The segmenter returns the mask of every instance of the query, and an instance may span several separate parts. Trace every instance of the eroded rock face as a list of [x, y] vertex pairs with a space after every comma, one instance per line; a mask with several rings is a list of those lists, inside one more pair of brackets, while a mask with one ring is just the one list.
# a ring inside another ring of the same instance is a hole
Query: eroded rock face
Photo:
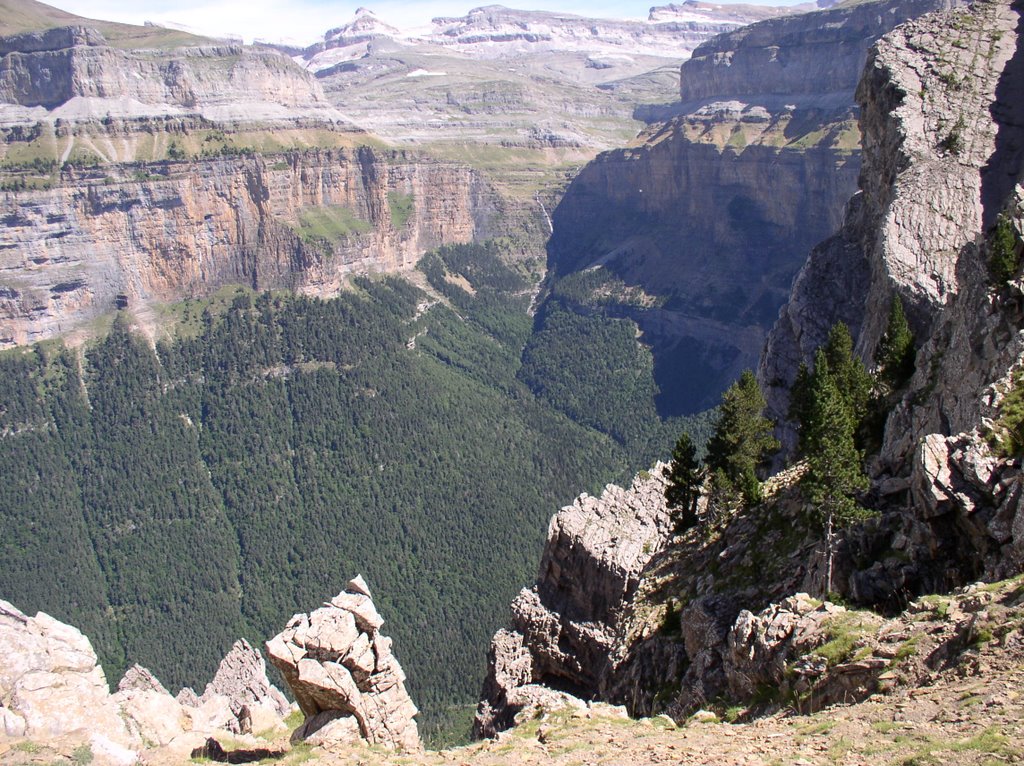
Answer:
[[207, 686], [201, 700], [218, 694], [230, 698], [233, 707], [252, 706], [265, 706], [270, 708], [282, 717], [288, 713], [289, 703], [282, 693], [270, 683], [266, 675], [266, 666], [261, 654], [244, 639], [239, 639], [232, 647], [220, 664], [214, 678]]
[[318, 744], [336, 741], [349, 742], [358, 740], [405, 750], [419, 749], [420, 743], [414, 716], [419, 712], [404, 688], [405, 675], [391, 650], [391, 640], [379, 632], [383, 621], [373, 604], [362, 576], [351, 581], [343, 592], [312, 613], [295, 615], [285, 629], [265, 644], [270, 660], [280, 670], [306, 718], [305, 723], [292, 736]]
[[[788, 406], [788, 388], [801, 361], [809, 361], [835, 321], [845, 321], [857, 337], [856, 350], [870, 362], [880, 340], [893, 296], [900, 296], [917, 337], [916, 370], [903, 397], [888, 416], [881, 452], [871, 466], [876, 501], [886, 513], [883, 536], [853, 542], [861, 551], [888, 546], [900, 555], [850, 574], [846, 587], [856, 599], [889, 605], [893, 592], [941, 592], [976, 579], [1007, 577], [1024, 564], [1024, 518], [1020, 513], [1020, 473], [1014, 462], [995, 456], [986, 436], [1024, 355], [1019, 281], [996, 287], [988, 270], [985, 236], [1002, 210], [1019, 233], [1024, 227], [1022, 168], [1019, 149], [1024, 71], [1017, 35], [1020, 7], [1007, 2], [980, 2], [967, 9], [908, 22], [880, 41], [870, 56], [858, 91], [865, 151], [861, 190], [850, 203], [842, 230], [813, 250], [765, 347], [759, 374], [772, 414], [782, 420]], [[792, 447], [796, 435], [786, 426], [782, 440]]]
[[[312, 151], [290, 156], [286, 162], [268, 162], [259, 157], [220, 159], [160, 166], [166, 178], [105, 184], [69, 176], [58, 189], [5, 195], [0, 200], [0, 268], [5, 274], [0, 289], [0, 347], [29, 343], [64, 334], [116, 308], [145, 309], [148, 305], [211, 293], [225, 284], [246, 284], [258, 289], [292, 288], [318, 296], [335, 295], [352, 273], [399, 272], [413, 268], [423, 252], [497, 234], [501, 203], [491, 187], [467, 167], [418, 160], [401, 153], [380, 153], [365, 147], [356, 150]], [[302, 238], [302, 217], [307, 210], [329, 207], [327, 214], [358, 219], [360, 228], [333, 243]], [[408, 199], [414, 209], [404, 222], [393, 219], [390, 199]]]
[[522, 590], [512, 605], [514, 631], [499, 630], [492, 642], [482, 700], [474, 726], [478, 736], [490, 736], [511, 724], [516, 714], [526, 706], [574, 704], [564, 693], [546, 695], [537, 684], [567, 690], [587, 698], [596, 695], [616, 639], [616, 624], [619, 611], [636, 588], [642, 568], [663, 545], [672, 530], [664, 499], [665, 482], [660, 463], [651, 472], [637, 477], [628, 490], [610, 484], [598, 499], [585, 494], [552, 517], [536, 586]]
[[241, 46], [213, 45], [164, 51], [130, 51], [108, 46], [100, 31], [84, 27], [69, 27], [45, 32], [0, 38], [0, 102], [10, 105], [0, 117], [0, 123], [59, 119], [71, 123], [107, 117], [126, 118], [193, 114], [216, 120], [264, 120], [306, 118], [341, 120], [341, 115], [327, 102], [316, 78], [276, 51]]
[[[899, 294], [920, 339], [932, 332], [938, 316], [963, 291], [987, 280], [976, 251], [969, 252], [997, 211], [989, 210], [983, 222], [983, 170], [997, 151], [996, 136], [1001, 131], [998, 87], [1001, 81], [1018, 75], [1007, 68], [1014, 50], [1016, 18], [1008, 3], [978, 3], [970, 9], [910, 22], [883, 38], [872, 52], [856, 95], [861, 106], [864, 159], [860, 191], [849, 205], [841, 231], [815, 248], [795, 281], [791, 295], [767, 341], [758, 374], [772, 415], [785, 420], [789, 389], [800, 361], [809, 361], [835, 321], [846, 321], [857, 339], [857, 351], [869, 361], [884, 330], [892, 295]], [[986, 384], [967, 357], [960, 357], [958, 371], [944, 379], [973, 391], [972, 401]], [[903, 431], [903, 458], [926, 430]], [[1016, 177], [1017, 169], [1004, 167], [997, 172]]]

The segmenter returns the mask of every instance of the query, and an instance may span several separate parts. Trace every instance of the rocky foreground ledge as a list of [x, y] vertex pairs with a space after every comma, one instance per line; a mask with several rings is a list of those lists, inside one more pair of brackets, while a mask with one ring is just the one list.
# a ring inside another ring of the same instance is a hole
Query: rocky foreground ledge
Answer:
[[294, 746], [336, 747], [371, 744], [413, 752], [422, 749], [414, 717], [418, 712], [404, 687], [405, 676], [391, 650], [392, 642], [379, 631], [383, 623], [361, 575], [332, 600], [309, 614], [294, 615], [283, 632], [266, 643], [269, 657], [281, 671], [302, 713], [298, 729], [295, 706], [268, 680], [263, 656], [243, 638], [235, 643], [202, 694], [185, 687], [174, 698], [151, 672], [136, 664], [126, 672], [113, 695], [90, 642], [80, 631], [42, 612], [31, 618], [6, 601], [0, 600], [0, 764], [19, 761], [19, 753], [36, 763], [39, 751], [63, 754], [79, 765], [122, 766], [138, 763], [180, 763], [199, 757], [233, 764], [286, 756]]
[[210, 736], [247, 738], [254, 731], [285, 731], [283, 717], [291, 710], [288, 701], [267, 679], [264, 659], [244, 639], [236, 642], [201, 695], [184, 688], [175, 699], [147, 669], [137, 665], [128, 670], [113, 695], [90, 642], [80, 631], [42, 612], [31, 618], [6, 601], [0, 601], [0, 747], [51, 742], [58, 746], [86, 748], [98, 764], [126, 765], [137, 762], [145, 750], [160, 747], [185, 758]]

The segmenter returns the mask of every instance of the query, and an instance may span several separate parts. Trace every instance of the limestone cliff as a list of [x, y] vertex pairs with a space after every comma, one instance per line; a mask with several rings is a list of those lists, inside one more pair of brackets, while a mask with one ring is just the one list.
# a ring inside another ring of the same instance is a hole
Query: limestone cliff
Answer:
[[[606, 153], [582, 170], [553, 214], [554, 232], [549, 245], [549, 264], [559, 279], [595, 267], [649, 296], [639, 305], [623, 296], [608, 309], [607, 288], [597, 290], [605, 310], [635, 318], [653, 349], [666, 412], [696, 411], [716, 404], [719, 393], [745, 368], [754, 367], [764, 340], [810, 247], [837, 229], [845, 202], [854, 191], [859, 167], [854, 91], [860, 67], [872, 42], [898, 23], [931, 9], [945, 7], [945, 0], [900, 0], [862, 4], [764, 21], [705, 42], [682, 67], [679, 115], [666, 123], [652, 126], [634, 147]], [[582, 310], [593, 309], [584, 298]]]
[[513, 631], [499, 631], [491, 646], [489, 671], [474, 728], [478, 735], [489, 736], [510, 726], [517, 712], [538, 702], [561, 702], [573, 699], [549, 690], [564, 689], [585, 697], [593, 696], [607, 673], [607, 665], [617, 640], [618, 619], [638, 584], [641, 571], [667, 540], [672, 527], [664, 501], [665, 481], [660, 463], [651, 473], [638, 476], [628, 490], [610, 484], [598, 499], [584, 494], [552, 518], [535, 587], [523, 589], [512, 604]]
[[31, 124], [39, 120], [73, 122], [92, 119], [193, 114], [217, 120], [293, 119], [297, 117], [342, 120], [341, 115], [330, 106], [314, 77], [277, 52], [240, 46], [216, 45], [160, 50], [126, 50], [111, 46], [98, 30], [80, 25], [0, 38], [0, 125]]
[[363, 149], [297, 152], [266, 158], [257, 156], [107, 167], [100, 171], [66, 171], [58, 188], [0, 194], [0, 345], [25, 344], [72, 331], [117, 308], [135, 310], [144, 319], [147, 305], [209, 294], [224, 284], [241, 283], [257, 288], [286, 287], [321, 296], [337, 291], [350, 273], [408, 270], [425, 251], [447, 244], [466, 242], [500, 232], [501, 199], [473, 171], [463, 166], [426, 161], [400, 153]]
[[858, 335], [857, 350], [870, 362], [883, 332], [890, 302], [899, 294], [911, 317], [917, 339], [916, 371], [902, 399], [888, 416], [882, 449], [872, 465], [876, 501], [890, 518], [888, 539], [859, 542], [860, 546], [891, 545], [900, 555], [851, 576], [851, 591], [866, 600], [899, 590], [942, 589], [976, 578], [999, 576], [1019, 569], [1024, 559], [1024, 519], [1018, 511], [1019, 480], [1016, 462], [994, 455], [986, 437], [1023, 356], [1018, 280], [1000, 285], [987, 267], [989, 231], [1001, 211], [1019, 234], [1021, 227], [1020, 89], [1024, 80], [1020, 53], [1018, 4], [983, 2], [955, 14], [927, 18], [900, 28], [877, 45], [860, 86], [865, 156], [860, 192], [851, 201], [842, 230], [813, 251], [766, 346], [760, 373], [776, 415], [786, 412], [788, 384], [836, 320], [845, 320]]

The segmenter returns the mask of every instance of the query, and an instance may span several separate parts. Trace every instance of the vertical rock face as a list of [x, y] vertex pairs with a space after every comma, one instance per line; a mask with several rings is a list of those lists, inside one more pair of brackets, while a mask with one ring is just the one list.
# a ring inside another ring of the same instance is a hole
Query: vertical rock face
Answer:
[[16, 107], [6, 110], [2, 120], [58, 118], [73, 122], [87, 119], [192, 114], [220, 120], [242, 120], [308, 117], [339, 120], [342, 116], [330, 106], [314, 77], [286, 57], [274, 51], [237, 46], [215, 45], [158, 51], [152, 50], [128, 51], [109, 46], [99, 30], [76, 26], [0, 38], [0, 102]]
[[293, 736], [318, 744], [336, 741], [362, 741], [407, 750], [419, 749], [420, 745], [415, 718], [418, 711], [404, 687], [405, 674], [391, 651], [391, 640], [379, 632], [383, 622], [371, 599], [365, 582], [360, 575], [348, 583], [345, 590], [318, 610], [293, 617], [286, 629], [265, 644], [271, 662], [280, 670], [307, 720]]
[[869, 358], [882, 335], [892, 295], [899, 292], [920, 336], [972, 278], [960, 253], [980, 236], [983, 227], [982, 170], [994, 155], [998, 122], [989, 111], [998, 101], [996, 89], [1015, 44], [1014, 21], [1009, 6], [985, 3], [980, 10], [908, 23], [881, 40], [871, 55], [858, 91], [864, 151], [861, 189], [848, 208], [841, 231], [814, 249], [794, 285], [792, 295], [771, 333], [762, 358], [760, 380], [769, 390], [769, 406], [777, 416], [785, 414], [787, 389], [801, 360], [809, 360], [835, 321], [844, 320], [858, 336], [858, 351]]
[[871, 42], [904, 21], [932, 11], [949, 9], [959, 3], [928, 0], [903, 0], [897, 3], [869, 2], [827, 9], [792, 18], [770, 19], [722, 34], [702, 44], [683, 66], [679, 93], [683, 102], [719, 97], [724, 94], [735, 96], [763, 96], [767, 94], [816, 95], [827, 93], [851, 93], [856, 86], [865, 62]]
[[598, 499], [584, 494], [552, 518], [536, 585], [531, 589], [523, 589], [512, 605], [513, 631], [499, 630], [492, 642], [487, 677], [474, 728], [479, 735], [490, 735], [509, 726], [518, 711], [531, 703], [567, 701], [565, 696], [540, 688], [539, 684], [589, 697], [596, 694], [615, 642], [617, 615], [638, 584], [641, 570], [668, 538], [672, 527], [664, 499], [665, 481], [660, 463], [648, 474], [638, 476], [628, 490], [610, 484]]
[[800, 361], [808, 361], [835, 321], [844, 320], [854, 330], [860, 355], [870, 362], [884, 329], [890, 303], [897, 294], [906, 306], [917, 340], [916, 371], [903, 398], [888, 416], [882, 449], [873, 466], [876, 492], [884, 506], [899, 516], [889, 545], [902, 556], [852, 574], [848, 585], [855, 596], [871, 602], [901, 590], [943, 590], [982, 577], [1000, 577], [1019, 570], [1024, 561], [1024, 519], [1020, 507], [1021, 483], [1017, 465], [994, 455], [984, 437], [1024, 355], [1019, 280], [996, 286], [987, 266], [987, 232], [1002, 211], [1019, 233], [1022, 229], [1021, 99], [1024, 77], [1019, 35], [1020, 3], [979, 2], [964, 10], [926, 17], [900, 27], [876, 45], [858, 91], [865, 154], [860, 191], [851, 202], [840, 233], [815, 248], [795, 283], [792, 295], [771, 334], [761, 361], [760, 378], [775, 416], [786, 413], [788, 391]]
[[[0, 196], [0, 347], [34, 342], [74, 329], [109, 311], [209, 294], [225, 284], [240, 283], [259, 288], [288, 287], [323, 296], [338, 291], [349, 274], [410, 269], [424, 252], [442, 245], [466, 242], [497, 233], [501, 204], [489, 186], [467, 167], [415, 160], [402, 153], [381, 153], [365, 147], [355, 150], [301, 152], [269, 162], [257, 157], [159, 165], [149, 180], [105, 183], [95, 178], [68, 179], [57, 189]], [[411, 206], [407, 217], [392, 213], [397, 201]]]
[[[610, 310], [637, 320], [652, 348], [665, 413], [692, 412], [716, 405], [720, 392], [744, 369], [753, 367], [808, 250], [839, 227], [844, 205], [855, 189], [860, 164], [854, 95], [858, 74], [872, 42], [904, 20], [949, 4], [944, 0], [890, 0], [769, 20], [715, 38], [700, 46], [682, 67], [680, 115], [642, 135], [638, 146], [602, 154], [578, 175], [553, 215], [554, 232], [549, 245], [549, 265], [560, 278], [599, 266], [630, 289], [610, 298], [603, 284], [582, 310]], [[629, 299], [639, 286], [648, 298], [641, 303]]]

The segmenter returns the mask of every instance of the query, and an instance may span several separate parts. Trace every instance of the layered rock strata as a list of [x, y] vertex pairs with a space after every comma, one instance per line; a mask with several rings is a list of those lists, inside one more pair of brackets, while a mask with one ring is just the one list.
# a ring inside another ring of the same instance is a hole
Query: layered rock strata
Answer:
[[57, 189], [0, 194], [0, 346], [26, 344], [68, 332], [114, 310], [203, 296], [226, 284], [245, 284], [257, 289], [291, 288], [315, 295], [334, 294], [352, 273], [395, 272], [413, 267], [422, 253], [446, 244], [464, 243], [499, 232], [502, 203], [487, 183], [468, 167], [419, 160], [402, 153], [384, 153], [365, 147], [353, 150], [309, 151], [269, 159], [250, 157], [146, 165], [140, 173], [138, 167], [113, 168], [101, 174], [69, 173]]
[[499, 630], [492, 642], [483, 696], [474, 725], [477, 735], [490, 736], [511, 725], [517, 713], [533, 704], [579, 704], [572, 695], [590, 698], [596, 694], [616, 640], [617, 620], [623, 607], [635, 590], [643, 567], [668, 539], [672, 525], [664, 500], [665, 481], [660, 463], [648, 474], [638, 476], [628, 490], [610, 484], [598, 499], [585, 494], [551, 518], [536, 586], [523, 589], [512, 604], [512, 630]]
[[336, 121], [344, 118], [329, 104], [314, 77], [275, 51], [238, 46], [214, 45], [166, 50], [129, 51], [110, 46], [98, 30], [78, 25], [44, 32], [0, 38], [0, 124], [31, 124], [39, 120], [75, 122], [85, 120], [176, 115], [198, 115], [218, 121], [289, 120], [301, 117]]
[[[946, 0], [894, 0], [853, 5], [765, 21], [717, 37], [701, 45], [681, 67], [679, 115], [646, 131], [635, 146], [602, 154], [579, 173], [552, 216], [554, 231], [549, 246], [549, 264], [559, 279], [592, 269], [602, 269], [610, 279], [581, 300], [581, 312], [598, 310], [634, 318], [652, 347], [664, 412], [692, 412], [716, 405], [720, 393], [745, 368], [755, 367], [766, 336], [809, 249], [839, 228], [845, 203], [855, 190], [860, 163], [854, 91], [871, 43], [901, 22], [929, 10], [948, 7]], [[630, 300], [639, 287], [648, 300]], [[616, 280], [627, 287], [616, 294]]]
[[372, 602], [368, 587], [360, 575], [349, 582], [345, 590], [314, 612], [294, 616], [285, 629], [265, 644], [270, 660], [281, 672], [305, 716], [304, 724], [294, 732], [293, 737], [315, 744], [366, 742], [404, 750], [415, 750], [421, 747], [414, 717], [419, 712], [404, 688], [405, 674], [392, 652], [392, 641], [380, 632], [383, 621]]

